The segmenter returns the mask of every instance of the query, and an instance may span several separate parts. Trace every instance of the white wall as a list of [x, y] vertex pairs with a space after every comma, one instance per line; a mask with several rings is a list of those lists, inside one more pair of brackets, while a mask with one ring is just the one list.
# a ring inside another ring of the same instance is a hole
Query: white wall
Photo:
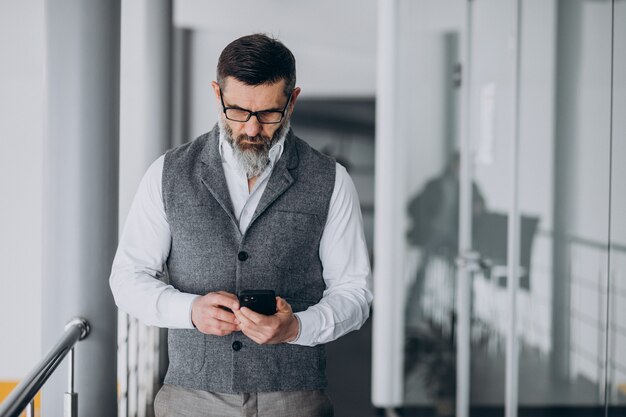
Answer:
[[44, 12], [43, 2], [35, 0], [16, 1], [0, 1], [0, 154], [0, 262], [2, 269], [0, 280], [0, 333], [3, 341], [0, 345], [0, 380], [16, 380], [24, 376], [41, 357], [41, 304], [42, 164], [44, 113]]

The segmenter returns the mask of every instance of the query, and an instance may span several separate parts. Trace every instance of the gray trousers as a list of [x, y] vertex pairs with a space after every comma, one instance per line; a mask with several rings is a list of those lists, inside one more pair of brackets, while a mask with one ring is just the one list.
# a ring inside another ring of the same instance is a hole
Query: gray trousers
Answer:
[[155, 417], [333, 417], [333, 407], [327, 394], [323, 390], [286, 392], [268, 392], [236, 394], [230, 394], [214, 393], [188, 389], [173, 385], [164, 385], [156, 395], [154, 402]]

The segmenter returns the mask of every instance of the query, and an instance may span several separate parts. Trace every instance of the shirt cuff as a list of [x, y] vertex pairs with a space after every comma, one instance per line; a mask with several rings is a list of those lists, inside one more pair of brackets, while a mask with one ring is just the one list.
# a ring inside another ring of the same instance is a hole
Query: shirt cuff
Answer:
[[301, 320], [297, 314], [293, 314], [296, 319], [298, 323], [298, 331], [296, 337], [292, 340], [286, 343], [293, 344], [297, 344], [298, 341], [301, 335], [301, 333], [302, 325]]
[[313, 330], [319, 328], [318, 320], [314, 311], [303, 311], [294, 314], [298, 321], [299, 329], [297, 337], [292, 341], [287, 343], [307, 346], [311, 346], [315, 345], [316, 336]]
[[167, 307], [164, 311], [168, 312], [170, 316], [168, 320], [169, 324], [167, 327], [171, 328], [190, 329], [195, 328], [191, 319], [193, 301], [200, 295], [176, 292], [177, 293], [172, 293], [167, 301]]

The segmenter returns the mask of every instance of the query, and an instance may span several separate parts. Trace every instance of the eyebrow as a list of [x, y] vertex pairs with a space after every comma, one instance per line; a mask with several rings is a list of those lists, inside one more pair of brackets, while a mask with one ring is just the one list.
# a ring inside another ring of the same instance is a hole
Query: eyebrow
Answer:
[[[238, 105], [232, 104], [234, 105], [228, 104], [223, 100], [223, 96], [222, 99], [224, 102], [225, 107], [230, 108], [248, 111], [252, 113], [252, 110], [245, 108], [242, 107]], [[273, 108], [258, 110], [258, 112], [281, 112], [284, 110], [281, 108], [275, 107]]]

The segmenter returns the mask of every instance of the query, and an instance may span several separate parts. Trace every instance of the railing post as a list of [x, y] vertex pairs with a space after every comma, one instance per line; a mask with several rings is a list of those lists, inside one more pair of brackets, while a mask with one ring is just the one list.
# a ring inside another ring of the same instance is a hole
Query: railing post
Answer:
[[64, 395], [64, 417], [76, 417], [78, 410], [77, 411], [78, 403], [78, 394], [74, 390], [74, 348], [72, 348], [69, 353], [68, 362], [68, 391]]
[[34, 402], [35, 400], [33, 399], [27, 406], [25, 410], [26, 414], [26, 417], [35, 417], [35, 411]]

